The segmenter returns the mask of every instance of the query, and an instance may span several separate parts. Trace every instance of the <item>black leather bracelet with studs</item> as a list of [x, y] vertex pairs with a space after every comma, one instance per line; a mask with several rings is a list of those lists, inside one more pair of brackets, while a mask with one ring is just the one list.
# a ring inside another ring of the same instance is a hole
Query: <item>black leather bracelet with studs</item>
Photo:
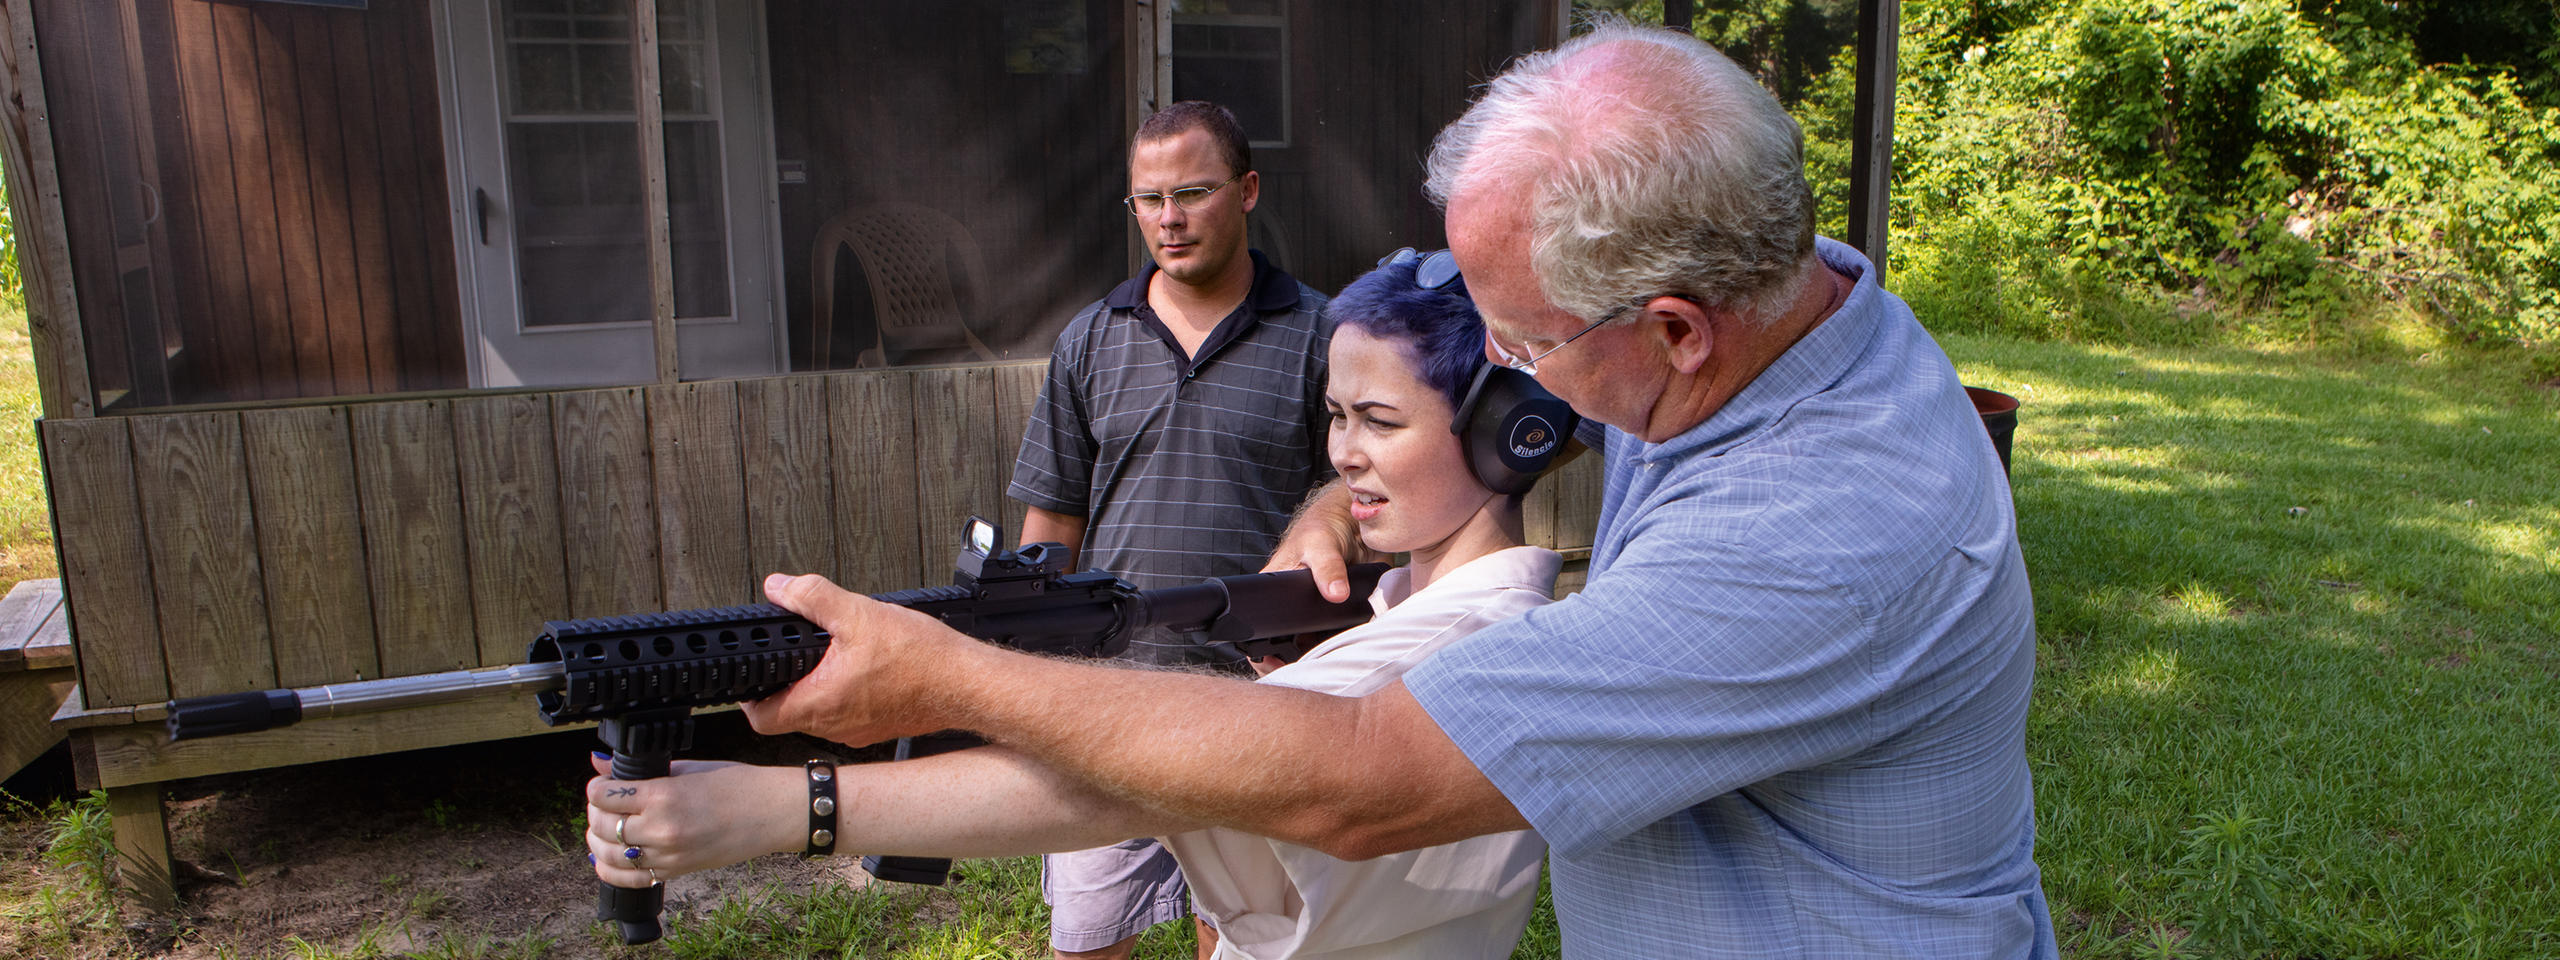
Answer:
[[802, 856], [810, 858], [832, 855], [835, 851], [837, 810], [835, 764], [825, 760], [808, 760], [804, 766], [807, 775], [809, 798], [809, 832]]

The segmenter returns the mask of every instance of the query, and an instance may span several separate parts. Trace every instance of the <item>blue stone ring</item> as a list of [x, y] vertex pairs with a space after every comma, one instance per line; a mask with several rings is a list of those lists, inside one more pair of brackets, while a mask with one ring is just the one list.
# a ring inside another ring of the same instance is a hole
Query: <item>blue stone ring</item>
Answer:
[[630, 866], [638, 867], [643, 854], [640, 848], [636, 846], [627, 846], [623, 854]]

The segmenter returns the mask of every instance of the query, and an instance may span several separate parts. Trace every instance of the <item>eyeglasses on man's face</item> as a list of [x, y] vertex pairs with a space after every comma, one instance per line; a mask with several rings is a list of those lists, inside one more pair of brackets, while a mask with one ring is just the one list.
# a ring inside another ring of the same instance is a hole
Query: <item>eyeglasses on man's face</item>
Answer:
[[[1497, 359], [1505, 365], [1535, 377], [1537, 373], [1537, 363], [1588, 333], [1643, 307], [1654, 298], [1648, 298], [1642, 302], [1632, 302], [1615, 307], [1574, 334], [1535, 354], [1522, 359], [1521, 354], [1528, 353], [1525, 341], [1522, 350], [1515, 352], [1493, 336], [1490, 324], [1486, 326], [1486, 339]], [[1660, 294], [1695, 304], [1699, 302], [1696, 298], [1685, 294]]]
[[1490, 326], [1486, 326], [1486, 339], [1497, 359], [1504, 365], [1534, 377], [1538, 374], [1537, 363], [1595, 329], [1612, 321], [1625, 313], [1625, 308], [1619, 308], [1612, 311], [1572, 335], [1533, 355], [1522, 357], [1527, 351], [1525, 341], [1522, 350], [1514, 352], [1494, 336]]
[[1167, 193], [1147, 192], [1128, 195], [1123, 202], [1134, 216], [1150, 216], [1160, 213], [1168, 199], [1185, 211], [1197, 210], [1217, 191], [1234, 182], [1242, 176], [1240, 172], [1213, 186], [1197, 186], [1181, 188]]

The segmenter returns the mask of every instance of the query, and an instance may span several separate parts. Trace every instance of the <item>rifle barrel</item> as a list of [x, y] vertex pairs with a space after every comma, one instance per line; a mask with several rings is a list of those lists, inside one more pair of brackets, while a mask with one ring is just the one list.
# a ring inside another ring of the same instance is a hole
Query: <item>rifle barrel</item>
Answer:
[[282, 689], [186, 698], [172, 701], [166, 723], [172, 741], [249, 732], [292, 724], [303, 719], [357, 714], [467, 700], [496, 695], [556, 690], [565, 684], [565, 666], [558, 661], [347, 682], [297, 689]]

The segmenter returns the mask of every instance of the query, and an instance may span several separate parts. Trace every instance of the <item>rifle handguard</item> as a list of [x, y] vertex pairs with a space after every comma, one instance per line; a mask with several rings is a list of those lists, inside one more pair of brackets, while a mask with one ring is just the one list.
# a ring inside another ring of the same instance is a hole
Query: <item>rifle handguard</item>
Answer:
[[562, 686], [535, 694], [540, 716], [551, 725], [597, 720], [634, 709], [713, 706], [761, 698], [776, 693], [808, 673], [824, 654], [830, 637], [809, 620], [769, 603], [740, 606], [549, 622], [527, 651], [528, 662], [560, 662], [566, 670]]

